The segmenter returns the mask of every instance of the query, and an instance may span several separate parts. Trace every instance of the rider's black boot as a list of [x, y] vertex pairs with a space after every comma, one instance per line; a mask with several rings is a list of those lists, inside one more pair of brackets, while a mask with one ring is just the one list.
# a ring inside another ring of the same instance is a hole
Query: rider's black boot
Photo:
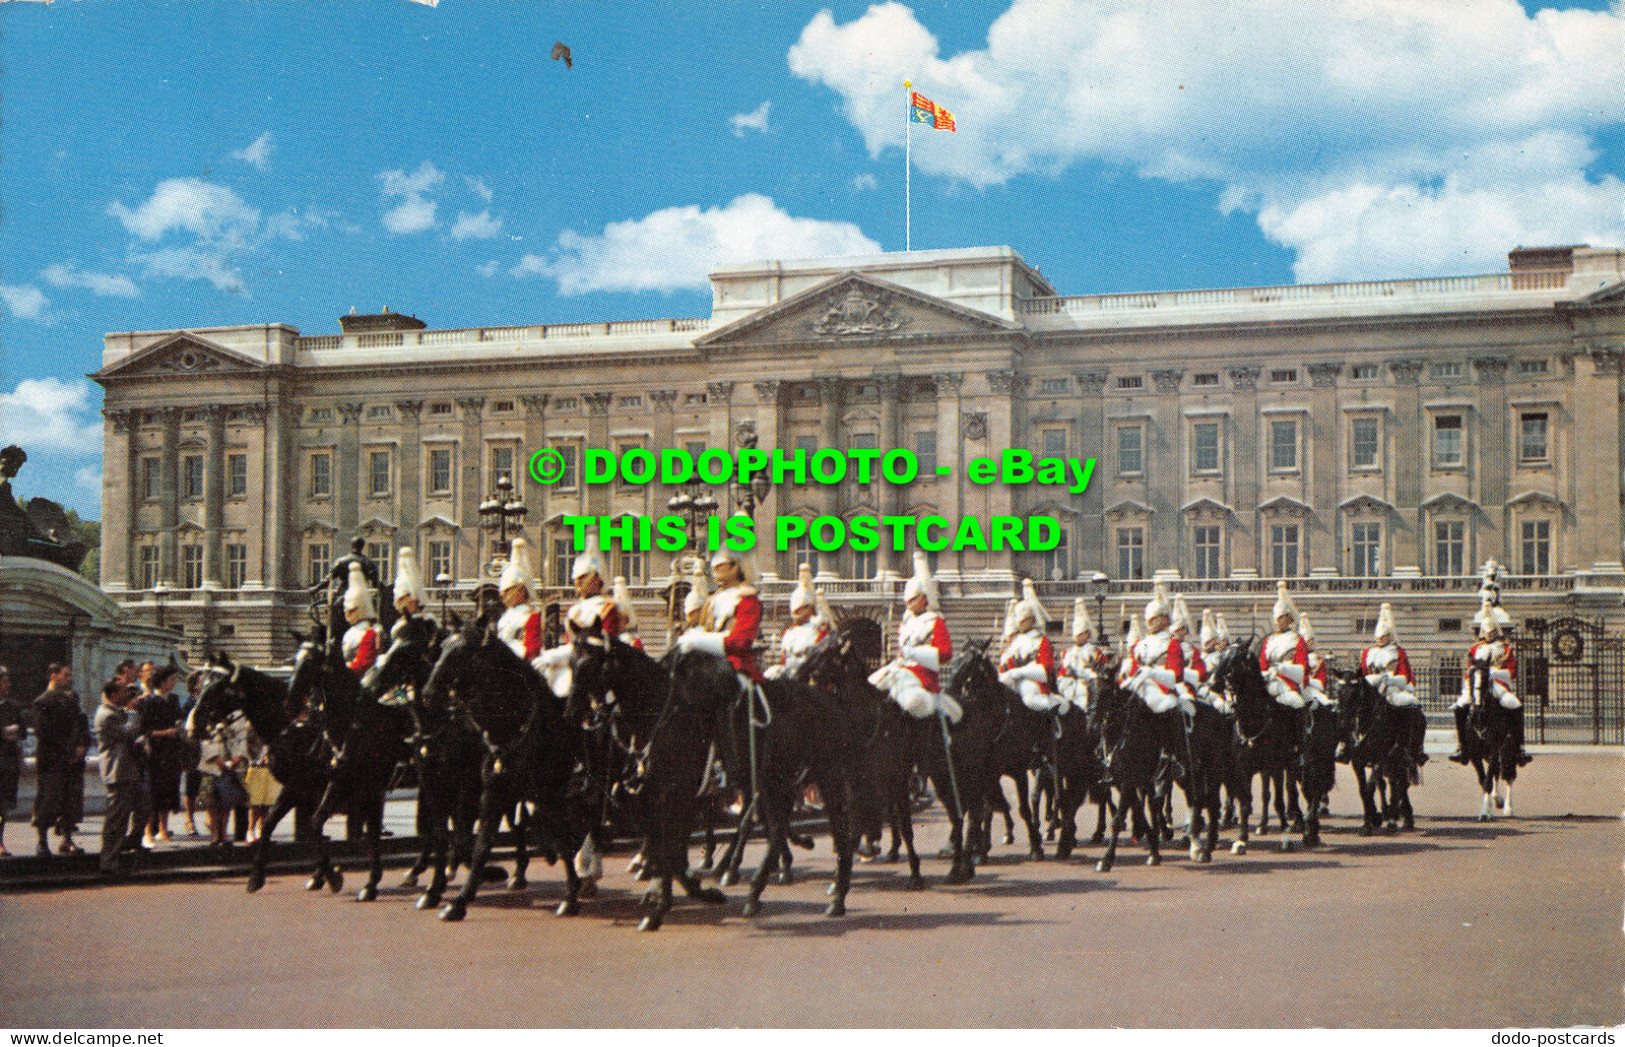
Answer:
[[1467, 723], [1469, 712], [1466, 707], [1458, 707], [1453, 710], [1458, 738], [1458, 748], [1447, 758], [1454, 763], [1466, 765], [1469, 761], [1465, 754], [1465, 745], [1464, 740], [1469, 729]]
[[1426, 714], [1421, 711], [1420, 707], [1412, 706], [1407, 713], [1411, 732], [1409, 740], [1411, 753], [1415, 766], [1420, 767], [1427, 763], [1429, 758], [1424, 749], [1425, 737], [1427, 726]]
[[1526, 752], [1524, 746], [1524, 725], [1521, 710], [1516, 710], [1516, 717], [1513, 721], [1512, 730], [1512, 736], [1516, 746], [1516, 762], [1519, 767], [1525, 766], [1533, 759], [1532, 755]]

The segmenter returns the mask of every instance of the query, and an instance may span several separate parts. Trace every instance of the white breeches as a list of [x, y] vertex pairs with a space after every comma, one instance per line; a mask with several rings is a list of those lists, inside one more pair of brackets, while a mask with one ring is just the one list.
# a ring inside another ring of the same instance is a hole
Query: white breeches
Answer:
[[[1501, 706], [1506, 709], [1521, 709], [1521, 704], [1511, 687], [1512, 681], [1510, 673], [1505, 670], [1492, 670], [1490, 675], [1493, 694]], [[1472, 679], [1464, 679], [1459, 700], [1456, 704], [1457, 708], [1472, 705]]]
[[1058, 687], [1060, 703], [1058, 707], [1063, 714], [1067, 713], [1074, 704], [1087, 710], [1089, 702], [1089, 683], [1082, 679], [1063, 675], [1058, 681]]
[[1189, 698], [1177, 690], [1165, 691], [1153, 681], [1143, 679], [1134, 690], [1154, 714], [1162, 714], [1177, 708], [1182, 708], [1188, 713], [1194, 713], [1194, 705]]
[[1046, 713], [1059, 708], [1065, 700], [1059, 695], [1045, 693], [1042, 687], [1037, 682], [1029, 680], [1019, 680], [1017, 687], [1018, 692], [1024, 705], [1035, 712]]
[[569, 646], [560, 646], [544, 651], [531, 661], [532, 665], [556, 695], [561, 698], [567, 698], [571, 691], [573, 682], [570, 661], [573, 649]]
[[940, 708], [951, 723], [959, 723], [964, 711], [957, 701], [944, 694], [927, 691], [912, 672], [894, 662], [881, 668], [869, 677], [869, 682], [875, 686], [887, 691], [903, 710], [915, 718], [924, 719], [935, 716]]
[[788, 666], [782, 664], [770, 666], [763, 671], [764, 678], [776, 680], [787, 677], [792, 671]]
[[1404, 708], [1419, 705], [1419, 700], [1411, 686], [1401, 675], [1387, 673], [1375, 673], [1367, 676], [1366, 680], [1381, 693], [1391, 706]]
[[1277, 678], [1272, 677], [1267, 680], [1267, 689], [1277, 702], [1290, 708], [1299, 709], [1305, 708], [1307, 703], [1302, 695], [1285, 682]]
[[1311, 704], [1322, 707], [1330, 707], [1335, 705], [1325, 690], [1316, 679], [1311, 678], [1305, 682], [1303, 690], [1303, 698], [1306, 706]]

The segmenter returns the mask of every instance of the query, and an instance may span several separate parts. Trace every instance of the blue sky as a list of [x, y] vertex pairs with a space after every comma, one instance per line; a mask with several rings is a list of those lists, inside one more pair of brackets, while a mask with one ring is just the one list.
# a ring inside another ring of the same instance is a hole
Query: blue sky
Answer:
[[[902, 78], [957, 114], [959, 133], [915, 132], [913, 243], [918, 248], [1009, 244], [1066, 294], [1497, 271], [1517, 243], [1625, 244], [1625, 9], [1617, 5], [1266, 0], [1022, 0], [889, 3], [577, 3], [447, 0], [432, 8], [409, 0], [63, 0], [0, 3], [0, 204], [0, 440], [22, 442], [32, 455], [19, 487], [99, 516], [99, 390], [87, 381], [107, 331], [278, 321], [329, 334], [348, 308], [410, 310], [437, 327], [708, 314], [704, 271], [713, 260], [902, 249]], [[574, 49], [574, 69], [548, 59], [555, 39]]]

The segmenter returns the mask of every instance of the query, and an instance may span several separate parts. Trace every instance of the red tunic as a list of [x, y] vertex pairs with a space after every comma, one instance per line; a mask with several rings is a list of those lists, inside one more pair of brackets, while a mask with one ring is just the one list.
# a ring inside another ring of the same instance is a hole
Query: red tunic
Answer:
[[753, 650], [759, 631], [762, 613], [760, 599], [753, 592], [741, 596], [736, 604], [723, 640], [724, 652], [733, 667], [759, 683], [765, 678], [755, 661]]
[[[937, 651], [939, 668], [948, 664], [952, 656], [952, 647], [945, 621], [938, 614], [934, 622], [928, 644]], [[940, 673], [917, 664], [903, 666], [916, 676], [925, 690], [934, 695], [940, 691]]]
[[[1405, 651], [1402, 647], [1398, 649], [1396, 662], [1385, 670], [1405, 679], [1407, 683], [1414, 686], [1415, 680]], [[1361, 675], [1369, 675], [1376, 671], [1369, 666], [1369, 657], [1372, 651], [1380, 648], [1368, 648], [1361, 652]]]
[[364, 674], [375, 662], [378, 654], [377, 629], [367, 629], [363, 633], [358, 643], [355, 655], [348, 664], [348, 668], [358, 675]]

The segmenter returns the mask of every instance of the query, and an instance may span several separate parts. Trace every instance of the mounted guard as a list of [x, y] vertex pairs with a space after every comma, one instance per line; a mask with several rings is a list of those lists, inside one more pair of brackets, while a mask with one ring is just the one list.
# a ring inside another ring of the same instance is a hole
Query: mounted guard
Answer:
[[[1380, 609], [1373, 635], [1374, 644], [1361, 652], [1360, 672], [1391, 706], [1402, 711], [1406, 728], [1400, 742], [1410, 751], [1417, 766], [1425, 765], [1427, 757], [1423, 749], [1426, 727], [1426, 718], [1414, 689], [1415, 678], [1405, 650], [1397, 641], [1397, 631], [1391, 603], [1383, 603]], [[1341, 763], [1349, 759], [1346, 742], [1340, 745], [1338, 757]]]
[[1206, 675], [1197, 691], [1197, 697], [1223, 712], [1229, 712], [1227, 700], [1223, 694], [1208, 687], [1207, 681], [1217, 675], [1225, 661], [1231, 656], [1229, 635], [1222, 615], [1217, 615], [1210, 609], [1203, 609], [1198, 639], [1203, 663], [1206, 669]]
[[506, 609], [497, 620], [496, 634], [517, 655], [529, 663], [542, 652], [543, 616], [533, 602], [532, 588], [535, 571], [529, 543], [521, 536], [513, 540], [507, 564], [501, 574], [498, 583], [500, 598]]
[[1315, 633], [1307, 615], [1301, 615], [1298, 624], [1298, 631], [1307, 651], [1307, 665], [1302, 693], [1306, 704], [1328, 707], [1335, 704], [1329, 694], [1328, 670], [1325, 657], [1315, 649]]
[[1085, 597], [1079, 597], [1074, 600], [1071, 633], [1074, 643], [1063, 657], [1058, 672], [1058, 690], [1062, 700], [1061, 712], [1065, 713], [1074, 705], [1087, 709], [1091, 696], [1100, 676], [1110, 665], [1109, 654], [1094, 641], [1095, 624], [1090, 617]]
[[[1492, 693], [1482, 697], [1487, 701], [1493, 698], [1506, 710], [1519, 712], [1511, 721], [1512, 736], [1516, 746], [1518, 766], [1526, 766], [1533, 758], [1524, 750], [1524, 728], [1520, 702], [1515, 693], [1516, 657], [1508, 634], [1512, 619], [1494, 600], [1499, 591], [1486, 588], [1483, 593], [1481, 608], [1474, 618], [1481, 640], [1469, 649], [1460, 698], [1453, 709], [1458, 737], [1458, 748], [1448, 757], [1453, 762], [1467, 764], [1464, 740], [1469, 729], [1468, 722], [1476, 676], [1486, 668]], [[1486, 565], [1488, 581], [1494, 581], [1488, 570], [1492, 562]]]
[[1179, 683], [1182, 696], [1193, 701], [1200, 699], [1205, 689], [1205, 684], [1210, 672], [1199, 645], [1192, 637], [1194, 626], [1190, 611], [1181, 593], [1173, 599], [1173, 613], [1170, 620], [1170, 633], [1180, 646], [1184, 666]]
[[821, 592], [813, 588], [811, 566], [804, 562], [799, 567], [797, 584], [790, 595], [789, 606], [792, 624], [780, 634], [778, 645], [781, 659], [780, 664], [769, 667], [764, 674], [769, 678], [791, 678], [801, 666], [814, 646], [828, 635], [834, 618]]
[[361, 564], [352, 560], [349, 565], [348, 584], [343, 597], [343, 609], [348, 628], [343, 635], [341, 648], [346, 665], [358, 678], [366, 672], [376, 660], [382, 648], [382, 631], [377, 623], [376, 591], [368, 582]]
[[1181, 778], [1185, 773], [1177, 755], [1188, 753], [1189, 718], [1194, 716], [1194, 703], [1182, 688], [1185, 666], [1183, 646], [1171, 633], [1172, 605], [1160, 582], [1144, 609], [1145, 636], [1135, 642], [1123, 670], [1125, 689], [1137, 695], [1153, 713], [1156, 732], [1165, 758], [1171, 762], [1172, 777]]
[[1011, 610], [1011, 632], [999, 661], [999, 682], [1017, 691], [1024, 705], [1035, 712], [1046, 713], [1060, 709], [1064, 703], [1055, 686], [1056, 663], [1051, 642], [1045, 634], [1048, 616], [1038, 598], [1032, 579], [1023, 579], [1023, 599], [1014, 604]]
[[761, 601], [757, 591], [748, 581], [748, 562], [738, 553], [724, 546], [714, 553], [710, 562], [717, 589], [708, 599], [702, 611], [699, 626], [684, 632], [677, 642], [678, 649], [683, 652], [698, 651], [726, 657], [745, 685], [759, 685], [764, 677], [755, 660], [754, 648], [759, 634], [762, 615]]
[[1271, 612], [1277, 630], [1267, 638], [1260, 653], [1260, 669], [1266, 679], [1269, 692], [1279, 703], [1295, 709], [1303, 709], [1306, 704], [1303, 691], [1308, 672], [1308, 648], [1297, 628], [1299, 614], [1288, 592], [1285, 581], [1280, 581], [1277, 587], [1278, 595]]
[[903, 710], [916, 718], [925, 719], [942, 712], [950, 722], [957, 723], [964, 713], [957, 701], [941, 691], [939, 672], [952, 658], [952, 647], [946, 623], [939, 613], [937, 589], [925, 552], [915, 551], [913, 559], [914, 573], [904, 587], [903, 600], [906, 610], [899, 628], [897, 644], [898, 656], [869, 677], [870, 683], [888, 692]]

